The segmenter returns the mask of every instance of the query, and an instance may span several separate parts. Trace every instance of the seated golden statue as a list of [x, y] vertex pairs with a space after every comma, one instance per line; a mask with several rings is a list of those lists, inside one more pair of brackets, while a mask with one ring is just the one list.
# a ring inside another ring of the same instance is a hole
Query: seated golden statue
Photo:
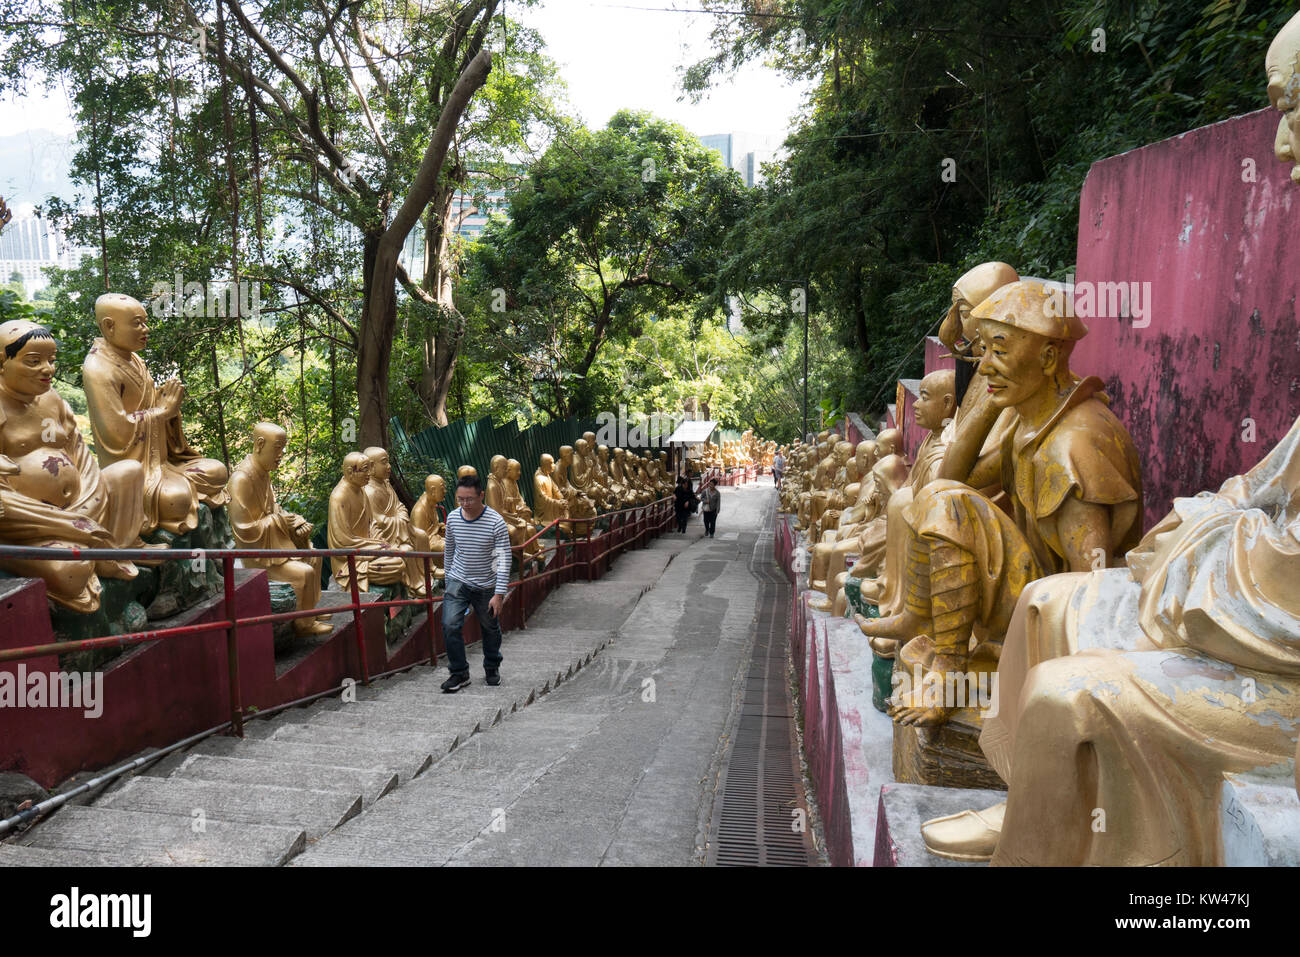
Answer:
[[[566, 499], [567, 516], [571, 519], [590, 518], [597, 516], [596, 503], [581, 490], [573, 485], [569, 479], [573, 469], [574, 459], [574, 447], [564, 444], [559, 451], [559, 456], [553, 475], [554, 482]], [[577, 525], [579, 532], [585, 532], [587, 524]]]
[[544, 529], [553, 522], [560, 521], [559, 529], [566, 535], [572, 535], [572, 526], [561, 520], [568, 519], [569, 499], [554, 478], [555, 466], [554, 458], [549, 454], [543, 453], [539, 460], [539, 466], [534, 475], [534, 502], [536, 506], [536, 521], [538, 530]]
[[[517, 504], [523, 504], [516, 485], [512, 494], [508, 477], [509, 461], [504, 455], [493, 455], [490, 464], [490, 471], [485, 497], [487, 506], [498, 512], [505, 521], [512, 546], [518, 548], [535, 535], [530, 511], [526, 517], [516, 511]], [[534, 541], [528, 548], [529, 554], [535, 554], [541, 547]]]
[[[270, 474], [279, 467], [287, 442], [287, 433], [274, 423], [262, 422], [255, 426], [252, 435], [252, 450], [235, 468], [228, 485], [230, 517], [236, 548], [258, 550], [311, 548], [312, 525], [299, 515], [285, 511], [278, 506]], [[290, 583], [295, 593], [299, 610], [318, 608], [321, 591], [321, 558], [241, 558], [244, 567], [266, 569], [268, 580]], [[294, 619], [293, 630], [300, 635], [328, 634], [332, 629], [324, 616]]]
[[[1254, 469], [1226, 481], [1219, 491], [1175, 500], [1173, 509], [1128, 556], [1128, 568], [1056, 575], [1034, 582], [1019, 598], [998, 669], [999, 710], [985, 721], [980, 743], [990, 763], [1009, 785], [1007, 801], [983, 812], [966, 812], [926, 823], [922, 831], [931, 850], [944, 856], [1002, 864], [1069, 865], [1220, 865], [1223, 774], [1280, 766], [1295, 755], [1300, 715], [1300, 518], [1300, 424], [1299, 419], [1287, 435]], [[1097, 807], [1105, 810], [1105, 830], [1091, 827]]]
[[[881, 495], [873, 488], [873, 497], [877, 510], [863, 518], [871, 524], [869, 529], [854, 527], [843, 536], [834, 535], [828, 544], [819, 543], [813, 550], [813, 570], [822, 572], [820, 589], [825, 593], [825, 601], [816, 601], [815, 606], [822, 610], [832, 610], [839, 604], [837, 596], [848, 578], [875, 579], [880, 575], [887, 559], [889, 522], [889, 511], [896, 511], [897, 500], [904, 495], [908, 502], [914, 493], [927, 485], [936, 477], [943, 458], [956, 406], [954, 371], [938, 369], [921, 380], [917, 401], [913, 410], [914, 422], [928, 432], [917, 452], [916, 459], [903, 483], [889, 483], [887, 494]], [[901, 447], [902, 433], [897, 429], [882, 431], [877, 442], [888, 449]], [[837, 572], [848, 553], [859, 556], [853, 568], [846, 572]]]
[[[397, 549], [381, 537], [381, 532], [375, 523], [366, 489], [371, 477], [372, 461], [364, 452], [352, 452], [344, 457], [342, 478], [331, 493], [328, 511], [328, 541], [331, 549], [392, 549], [394, 554], [382, 557], [356, 556], [355, 560], [358, 591], [369, 591], [371, 585], [402, 584], [413, 594], [422, 594], [424, 590], [423, 573], [418, 560], [405, 560]], [[342, 589], [351, 589], [346, 557], [331, 557], [333, 576]]]
[[[408, 551], [415, 550], [415, 536], [409, 514], [391, 484], [391, 461], [387, 451], [379, 447], [366, 448], [364, 453], [371, 462], [371, 472], [365, 491], [370, 506], [373, 525], [379, 539], [400, 550]], [[419, 584], [409, 586], [416, 597], [424, 596], [425, 592], [422, 559], [410, 559], [411, 572], [408, 578], [412, 578]]]
[[631, 491], [626, 484], [616, 479], [610, 459], [610, 451], [607, 445], [598, 445], [597, 450], [597, 463], [602, 476], [602, 483], [609, 491], [616, 508], [629, 508], [635, 504]]
[[107, 293], [96, 298], [95, 314], [103, 337], [95, 339], [82, 365], [83, 383], [97, 456], [102, 467], [124, 460], [138, 461], [145, 470], [144, 509], [148, 521], [146, 533], [158, 527], [178, 536], [197, 527], [199, 501], [216, 508], [226, 503], [227, 468], [222, 462], [202, 457], [187, 441], [183, 431], [180, 411], [185, 389], [178, 379], [170, 379], [157, 388], [138, 352], [146, 346], [149, 332], [143, 305], [127, 295]]
[[[528, 526], [530, 539], [535, 535], [533, 510], [526, 503], [518, 484], [522, 471], [521, 463], [514, 459], [508, 459], [504, 484], [506, 505], [513, 513], [524, 520]], [[525, 557], [538, 557], [542, 547], [540, 541], [534, 540], [525, 547]]]
[[[1014, 408], [1000, 408], [992, 402], [992, 392], [977, 381], [971, 381], [961, 394], [950, 437], [944, 439], [942, 460], [936, 474], [919, 483], [913, 482], [891, 499], [888, 507], [884, 570], [873, 579], [859, 583], [861, 602], [877, 606], [881, 618], [901, 613], [906, 592], [906, 555], [909, 538], [904, 514], [918, 491], [934, 477], [967, 483], [973, 473], [979, 480], [978, 490], [1000, 507], [1011, 508], [1001, 487], [1000, 460], [1002, 444], [1017, 422]], [[971, 311], [1003, 287], [1019, 280], [1016, 270], [1003, 262], [988, 262], [975, 267], [959, 277], [952, 288], [952, 304], [940, 327], [939, 338], [953, 353], [963, 372], [979, 363], [983, 350], [979, 339], [978, 320], [971, 318]], [[871, 642], [873, 650], [882, 657], [894, 658], [901, 642], [878, 637]], [[837, 595], [836, 609], [844, 609]]]
[[833, 462], [831, 478], [826, 488], [814, 492], [810, 514], [811, 519], [807, 536], [810, 544], [816, 544], [824, 532], [837, 526], [839, 513], [851, 503], [845, 494], [848, 484], [858, 481], [856, 476], [850, 477], [849, 471], [854, 459], [854, 445], [846, 440], [835, 442], [832, 453]]
[[942, 479], [925, 486], [906, 511], [908, 538], [905, 609], [897, 615], [873, 620], [856, 617], [867, 636], [907, 641], [899, 655], [908, 672], [922, 668], [923, 685], [902, 692], [890, 708], [891, 717], [903, 724], [932, 725], [944, 722], [954, 707], [934, 704], [933, 682], [942, 686], [945, 674], [994, 670], [1014, 605], [1026, 584], [1046, 574], [1109, 565], [1135, 543], [1140, 532], [1141, 486], [1139, 460], [1130, 436], [1106, 405], [1099, 378], [1076, 379], [1067, 363], [1074, 344], [1087, 330], [1073, 314], [1059, 315], [1055, 295], [1040, 283], [1023, 281], [1004, 287], [974, 310], [985, 350], [980, 367], [997, 405], [1016, 408], [1017, 427], [1002, 449], [1003, 486], [1013, 494], [1013, 517], [965, 484]]
[[[567, 479], [567, 484], [589, 499], [596, 510], [612, 508], [608, 490], [604, 487], [597, 467], [594, 449], [584, 437], [575, 441], [569, 461]], [[564, 453], [561, 448], [562, 462]]]
[[653, 499], [652, 494], [641, 488], [633, 466], [633, 456], [621, 448], [615, 448], [613, 452], [613, 461], [612, 470], [616, 482], [623, 485], [627, 488], [632, 505], [639, 506], [649, 504]]
[[[443, 552], [445, 547], [444, 524], [437, 507], [446, 500], [446, 481], [438, 474], [428, 474], [425, 479], [424, 491], [413, 507], [410, 514], [414, 539], [417, 551]], [[444, 557], [440, 555], [431, 560], [433, 577], [440, 580], [445, 578]]]
[[[144, 526], [144, 470], [139, 462], [127, 459], [101, 468], [84, 443], [69, 405], [51, 388], [58, 346], [48, 329], [28, 320], [11, 320], [0, 324], [0, 542], [22, 546], [80, 548], [143, 548], [140, 534]], [[49, 600], [78, 612], [89, 613], [99, 609], [101, 586], [98, 576], [132, 580], [139, 572], [129, 561], [43, 561], [0, 558], [0, 567], [15, 575], [44, 579]]]
[[[925, 823], [922, 834], [933, 853], [965, 860], [990, 859], [994, 864], [1093, 865], [1221, 865], [1223, 774], [1276, 768], [1294, 757], [1300, 789], [1300, 591], [1300, 424], [1298, 419], [1283, 440], [1252, 469], [1225, 482], [1217, 492], [1175, 499], [1173, 509], [1128, 556], [1128, 568], [1049, 577], [1026, 588], [1015, 610], [999, 669], [999, 712], [985, 721], [980, 744], [991, 764], [1009, 785], [1007, 801], [983, 812], [965, 812]], [[1272, 41], [1265, 62], [1271, 104], [1284, 114], [1276, 139], [1278, 160], [1296, 162], [1292, 131], [1299, 131], [1300, 21], [1297, 14]], [[1091, 826], [1098, 808], [1105, 812], [1105, 828]], [[1300, 184], [1300, 165], [1290, 176]]]

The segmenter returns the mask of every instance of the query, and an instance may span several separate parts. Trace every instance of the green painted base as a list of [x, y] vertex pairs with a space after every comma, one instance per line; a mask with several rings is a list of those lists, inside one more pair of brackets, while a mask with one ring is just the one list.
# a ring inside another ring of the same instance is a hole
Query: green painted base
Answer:
[[[223, 584], [219, 563], [209, 559], [167, 561], [154, 566], [137, 565], [138, 576], [130, 580], [101, 578], [102, 591], [99, 610], [89, 614], [76, 612], [50, 604], [51, 622], [56, 640], [65, 641], [126, 634], [146, 630], [150, 622], [170, 618], [199, 604], [212, 595], [221, 593]], [[146, 542], [167, 544], [170, 548], [188, 550], [232, 547], [229, 521], [224, 506], [213, 509], [200, 503], [198, 525], [194, 531], [180, 537], [158, 529], [145, 537]], [[105, 648], [61, 656], [60, 667], [66, 670], [93, 671], [122, 653], [122, 649]], [[12, 577], [0, 571], [0, 577]]]
[[[398, 640], [409, 630], [416, 614], [416, 606], [404, 606], [394, 609], [388, 609], [389, 614], [385, 623], [387, 641], [391, 643]], [[404, 600], [411, 597], [404, 585], [398, 584], [377, 585], [372, 583], [368, 592], [379, 601]]]
[[862, 579], [849, 576], [844, 582], [844, 590], [847, 602], [845, 617], [851, 619], [855, 613], [868, 618], [879, 618], [879, 608], [864, 598], [861, 593]]
[[892, 676], [895, 662], [893, 658], [883, 658], [873, 652], [872, 673], [872, 704], [878, 711], [887, 712], [886, 700], [893, 694]]
[[[298, 609], [296, 593], [288, 582], [268, 581], [270, 599], [271, 613], [276, 614], [294, 611]], [[283, 621], [273, 625], [273, 639], [275, 652], [279, 653], [294, 643], [296, 638], [293, 621]]]

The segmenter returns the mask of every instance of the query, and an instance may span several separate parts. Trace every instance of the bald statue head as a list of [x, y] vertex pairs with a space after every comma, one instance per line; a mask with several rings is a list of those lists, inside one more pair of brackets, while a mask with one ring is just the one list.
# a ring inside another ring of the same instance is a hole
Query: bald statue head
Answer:
[[477, 469], [473, 466], [469, 465], [461, 465], [457, 471], [457, 478], [458, 480], [467, 476], [472, 476], [477, 477], [478, 475]]
[[914, 421], [922, 428], [931, 431], [938, 431], [954, 416], [957, 405], [955, 395], [956, 389], [955, 370], [945, 369], [933, 372], [922, 379], [919, 388], [919, 397], [915, 404], [913, 412]]
[[380, 482], [387, 481], [391, 473], [391, 466], [388, 453], [385, 449], [378, 447], [370, 447], [365, 450], [365, 454], [371, 463], [371, 479]]
[[584, 438], [580, 438], [575, 441], [574, 445], [577, 455], [582, 458], [585, 458], [590, 447], [590, 443]]
[[95, 317], [102, 334], [109, 344], [124, 351], [139, 352], [147, 345], [149, 331], [144, 307], [137, 299], [118, 293], [104, 293], [95, 300]]
[[279, 467], [287, 442], [287, 434], [283, 428], [271, 422], [259, 422], [252, 431], [252, 458], [259, 467], [268, 472], [273, 471]]
[[876, 461], [876, 442], [869, 440], [865, 440], [857, 444], [854, 456], [860, 476], [865, 476]]
[[554, 458], [548, 453], [541, 453], [539, 460], [539, 471], [546, 475], [550, 475], [554, 468]]
[[489, 468], [490, 474], [499, 479], [505, 478], [508, 461], [504, 455], [496, 454], [491, 458]]
[[846, 465], [854, 451], [854, 447], [852, 443], [848, 441], [841, 441], [836, 443], [833, 452], [835, 460], [840, 466]]
[[424, 484], [425, 491], [431, 502], [436, 503], [445, 499], [446, 491], [446, 486], [445, 481], [441, 475], [435, 473], [427, 475]]
[[878, 460], [882, 459], [890, 455], [901, 454], [903, 446], [901, 430], [894, 428], [881, 431], [877, 436], [876, 441]]
[[573, 446], [565, 445], [559, 448], [560, 463], [568, 464], [572, 459], [573, 453]]
[[346, 455], [343, 461], [343, 479], [351, 485], [358, 488], [362, 487], [369, 481], [372, 465], [370, 458], [364, 452], [351, 452]]
[[506, 476], [509, 480], [517, 481], [520, 477], [522, 469], [521, 463], [517, 460], [513, 459], [508, 459], [507, 463]]

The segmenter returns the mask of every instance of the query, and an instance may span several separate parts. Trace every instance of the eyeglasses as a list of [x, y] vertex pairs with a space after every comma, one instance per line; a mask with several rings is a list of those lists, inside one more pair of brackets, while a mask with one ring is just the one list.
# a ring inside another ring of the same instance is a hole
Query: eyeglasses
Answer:
[[478, 500], [478, 497], [468, 498], [457, 496], [456, 500], [457, 504], [463, 506], [475, 504]]

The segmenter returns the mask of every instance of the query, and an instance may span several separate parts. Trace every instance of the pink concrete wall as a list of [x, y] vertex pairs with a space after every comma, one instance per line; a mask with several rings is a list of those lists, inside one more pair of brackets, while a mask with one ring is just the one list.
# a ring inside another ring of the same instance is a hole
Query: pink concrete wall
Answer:
[[[1282, 437], [1300, 413], [1300, 331], [1295, 306], [1300, 288], [1300, 243], [1295, 242], [1300, 211], [1300, 187], [1289, 182], [1289, 168], [1271, 155], [1278, 114], [1263, 109], [1093, 164], [1081, 197], [1077, 281], [1150, 283], [1149, 310], [1144, 328], [1130, 318], [1087, 318], [1091, 334], [1078, 344], [1071, 363], [1079, 374], [1096, 374], [1106, 380], [1115, 411], [1131, 432], [1143, 459], [1147, 528], [1167, 512], [1173, 497], [1217, 488], [1224, 479], [1249, 468]], [[1255, 442], [1245, 441], [1243, 419], [1254, 420]]]

